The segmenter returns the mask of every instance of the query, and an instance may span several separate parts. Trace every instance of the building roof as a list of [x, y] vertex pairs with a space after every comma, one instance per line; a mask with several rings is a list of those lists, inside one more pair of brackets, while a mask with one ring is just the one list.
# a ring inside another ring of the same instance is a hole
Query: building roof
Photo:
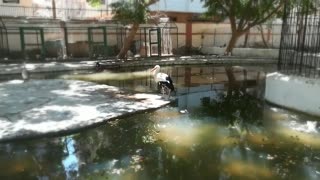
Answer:
[[155, 11], [159, 11], [178, 12], [197, 13], [202, 13], [206, 11], [206, 8], [203, 8], [203, 2], [202, 2], [199, 0], [161, 0], [158, 2], [150, 6], [150, 10]]

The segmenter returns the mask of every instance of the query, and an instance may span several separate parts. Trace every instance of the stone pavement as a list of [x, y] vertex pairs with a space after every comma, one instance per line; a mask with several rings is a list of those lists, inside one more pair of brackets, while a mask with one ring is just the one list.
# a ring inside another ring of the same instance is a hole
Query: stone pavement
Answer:
[[131, 93], [121, 92], [118, 88], [110, 86], [98, 84], [82, 81], [55, 79], [56, 80], [32, 80], [24, 82], [20, 80], [16, 80], [0, 83], [0, 142], [35, 137], [41, 137], [49, 135], [54, 135], [73, 132], [102, 123], [107, 120], [132, 113], [150, 109], [158, 108], [171, 102], [158, 95], [142, 93]]
[[[27, 63], [25, 65], [27, 70], [32, 73], [35, 72], [39, 73], [46, 72], [66, 71], [77, 70], [82, 70], [93, 69], [95, 65], [95, 61], [80, 61], [78, 62], [41, 62], [33, 63], [35, 62]], [[0, 63], [0, 75], [5, 75], [20, 74], [22, 69], [23, 65], [22, 63]]]
[[[163, 66], [168, 65], [247, 65], [270, 64], [276, 64], [278, 60], [270, 58], [248, 58], [228, 57], [206, 56], [184, 56], [180, 57], [153, 58], [144, 59], [130, 60], [123, 61], [110, 59], [106, 60], [87, 60], [71, 61], [41, 62], [34, 62], [26, 63], [26, 67], [29, 72], [35, 72], [39, 73], [44, 72], [69, 71], [76, 70], [89, 70], [94, 68], [96, 62], [100, 62], [104, 66], [108, 68], [127, 67], [136, 67], [141, 66], [150, 67], [158, 64]], [[11, 63], [8, 61], [2, 61], [0, 64], [0, 75], [20, 74], [22, 67], [22, 63]]]

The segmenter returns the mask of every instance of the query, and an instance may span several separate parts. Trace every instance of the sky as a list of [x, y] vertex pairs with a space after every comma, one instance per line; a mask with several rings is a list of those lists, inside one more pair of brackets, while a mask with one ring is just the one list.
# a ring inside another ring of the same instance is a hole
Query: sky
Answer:
[[171, 11], [178, 12], [190, 12], [201, 13], [205, 11], [205, 9], [201, 6], [203, 6], [200, 0], [160, 0], [159, 2], [151, 6], [150, 7], [151, 10]]
[[[150, 6], [150, 9], [155, 11], [159, 10], [164, 11], [183, 12], [187, 12], [202, 13], [206, 10], [201, 6], [203, 6], [200, 0], [160, 0], [159, 2], [155, 4]], [[66, 0], [56, 0], [56, 5], [59, 7], [65, 7], [60, 5], [68, 2], [68, 4], [79, 5], [84, 2], [85, 4], [86, 0], [69, 0], [65, 2], [64, 1]], [[51, 0], [33, 0], [33, 3], [38, 5], [51, 7], [52, 3]], [[104, 0], [107, 2], [111, 3], [116, 1], [118, 0]], [[72, 7], [75, 8], [79, 8], [77, 7]]]

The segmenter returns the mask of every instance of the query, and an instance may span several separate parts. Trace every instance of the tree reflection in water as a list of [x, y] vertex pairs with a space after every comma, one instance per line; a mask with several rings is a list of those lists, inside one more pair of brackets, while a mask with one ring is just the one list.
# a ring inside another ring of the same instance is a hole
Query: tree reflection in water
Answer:
[[202, 98], [202, 106], [197, 110], [195, 114], [200, 114], [202, 115], [215, 117], [219, 119], [221, 124], [232, 126], [239, 126], [240, 129], [245, 129], [248, 133], [248, 126], [252, 125], [256, 126], [257, 125], [261, 125], [263, 116], [263, 108], [264, 104], [262, 100], [256, 98], [246, 93], [244, 93], [238, 89], [239, 90], [234, 90], [229, 93], [223, 93], [223, 92], [218, 95], [216, 99]]
[[[65, 138], [39, 140], [35, 142], [13, 144], [9, 145], [11, 150], [7, 152], [3, 146], [1, 153], [7, 167], [2, 166], [1, 173], [10, 175], [4, 177], [47, 177], [52, 178], [57, 177], [87, 179], [220, 179], [270, 179], [298, 177], [311, 177], [304, 172], [314, 172], [317, 154], [318, 150], [308, 147], [295, 137], [280, 136], [276, 134], [272, 135], [273, 131], [266, 133], [262, 131], [256, 131], [249, 123], [261, 124], [262, 115], [262, 104], [254, 108], [254, 102], [263, 103], [258, 100], [252, 99], [240, 105], [235, 102], [252, 97], [235, 93], [229, 100], [223, 99], [226, 95], [221, 95], [220, 100], [210, 101], [197, 112], [188, 114], [182, 114], [174, 107], [169, 107], [155, 111], [141, 113], [124, 118], [111, 121], [100, 127], [85, 131], [67, 138], [72, 140], [73, 151], [68, 153], [64, 151], [68, 145], [67, 141], [63, 141]], [[243, 141], [239, 136], [234, 136], [231, 126], [235, 126], [241, 118], [248, 125], [250, 132], [242, 135]], [[63, 161], [71, 155], [80, 167], [66, 177], [67, 171], [63, 166]], [[257, 116], [247, 116], [242, 115], [251, 111], [239, 110], [250, 106]], [[11, 160], [12, 153], [21, 155], [14, 157], [25, 157], [18, 160]], [[222, 113], [223, 108], [228, 111]], [[59, 143], [45, 143], [54, 141]], [[255, 117], [260, 120], [254, 121]], [[231, 108], [226, 108], [227, 104]]]

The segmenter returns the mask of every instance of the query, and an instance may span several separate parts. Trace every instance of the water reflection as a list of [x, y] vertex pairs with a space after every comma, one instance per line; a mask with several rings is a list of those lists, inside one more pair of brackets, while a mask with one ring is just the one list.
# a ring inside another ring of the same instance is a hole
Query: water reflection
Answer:
[[64, 152], [66, 155], [65, 159], [63, 159], [62, 163], [64, 167], [64, 169], [66, 173], [66, 177], [69, 179], [73, 178], [71, 177], [75, 177], [79, 176], [78, 172], [79, 168], [79, 161], [75, 153], [75, 141], [70, 137], [66, 137], [64, 140], [65, 144], [66, 142], [66, 146]]
[[0, 175], [1, 179], [46, 179], [54, 177], [60, 179], [65, 179], [60, 163], [63, 155], [62, 146], [57, 140], [51, 140], [49, 141], [32, 141], [24, 143], [23, 142], [17, 143], [1, 144], [0, 148], [1, 156], [0, 171]]
[[[215, 67], [198, 67], [194, 68], [177, 67], [164, 69], [167, 74], [171, 74], [178, 90], [176, 101], [171, 106], [110, 121], [97, 128], [87, 130], [70, 136], [2, 144], [0, 146], [0, 178], [5, 179], [93, 179], [217, 179], [320, 179], [320, 147], [318, 123], [319, 119], [274, 107], [251, 97], [256, 94], [257, 77], [263, 74], [251, 69], [247, 70], [247, 78], [252, 80], [251, 85], [247, 82], [249, 95], [237, 90], [230, 94], [224, 93], [228, 86], [228, 80], [223, 68]], [[107, 81], [107, 83], [131, 90], [137, 90], [153, 92], [154, 84], [149, 78], [135, 80]], [[242, 71], [235, 73], [241, 75]]]
[[210, 85], [203, 85], [195, 87], [181, 87], [176, 91], [179, 95], [178, 101], [177, 103], [179, 108], [182, 109], [188, 109], [190, 110], [195, 108], [201, 106], [202, 102], [202, 99], [206, 98], [209, 99], [216, 99], [217, 97], [218, 92], [223, 92], [224, 88], [224, 84], [214, 84]]

